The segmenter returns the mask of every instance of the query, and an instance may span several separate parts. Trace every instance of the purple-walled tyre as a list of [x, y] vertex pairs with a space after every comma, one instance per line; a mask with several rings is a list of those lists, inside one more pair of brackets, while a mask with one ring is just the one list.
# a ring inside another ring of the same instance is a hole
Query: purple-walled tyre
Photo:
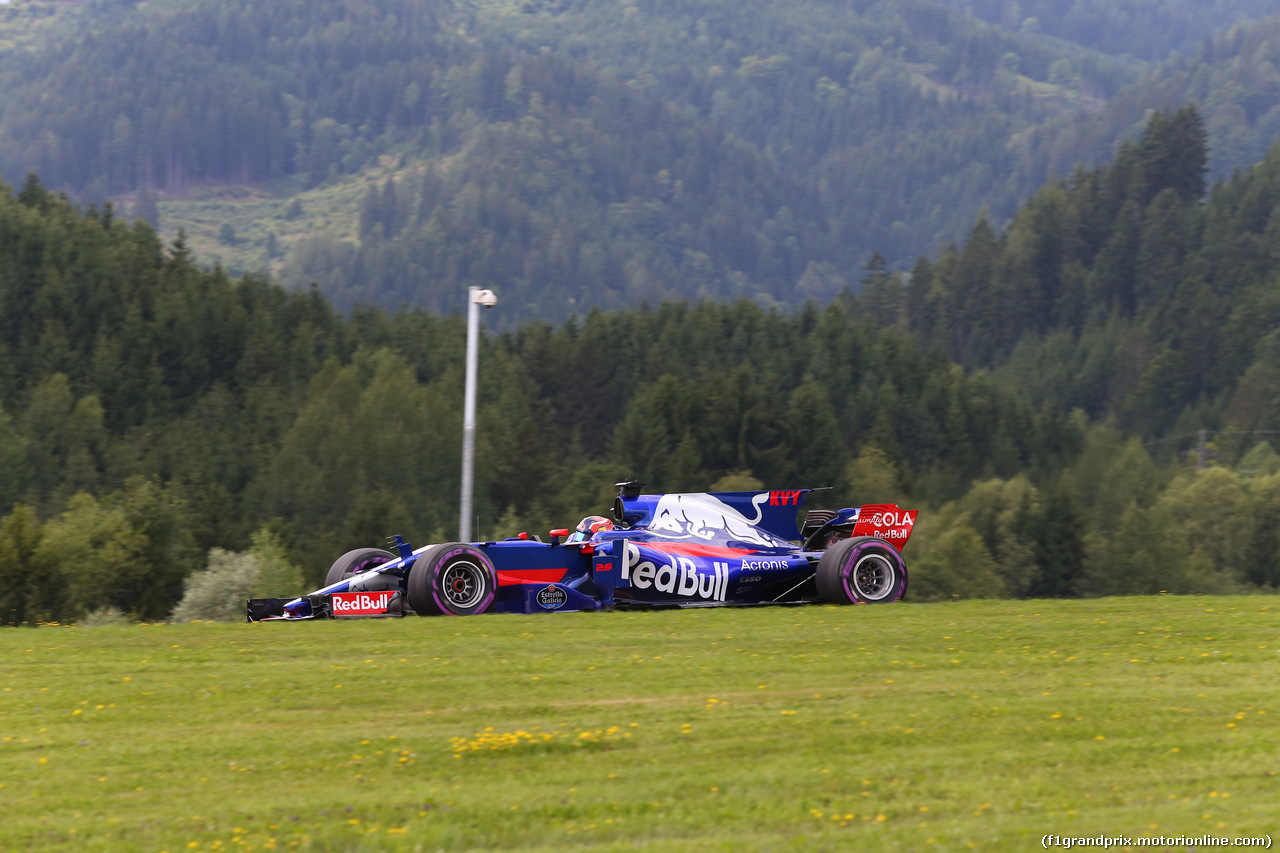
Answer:
[[385, 550], [376, 548], [362, 548], [350, 551], [344, 554], [335, 561], [327, 572], [325, 583], [326, 587], [355, 575], [396, 559], [395, 555]]
[[820, 558], [816, 572], [816, 582], [819, 595], [828, 602], [840, 604], [885, 603], [897, 601], [903, 597], [907, 583], [906, 565], [900, 553], [892, 546], [874, 537], [858, 537], [834, 542]]
[[472, 615], [482, 613], [489, 609], [496, 595], [497, 577], [493, 564], [479, 548], [462, 543], [447, 543], [425, 550], [415, 561], [409, 572], [408, 581], [408, 595], [410, 607], [420, 615]]

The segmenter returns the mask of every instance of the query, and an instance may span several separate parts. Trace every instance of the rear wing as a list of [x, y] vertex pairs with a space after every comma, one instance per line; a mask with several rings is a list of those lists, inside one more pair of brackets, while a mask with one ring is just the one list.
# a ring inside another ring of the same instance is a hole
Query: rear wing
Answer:
[[914, 510], [904, 510], [895, 504], [863, 505], [859, 508], [857, 518], [852, 532], [853, 536], [869, 536], [884, 540], [900, 551], [904, 548], [913, 530], [918, 511]]

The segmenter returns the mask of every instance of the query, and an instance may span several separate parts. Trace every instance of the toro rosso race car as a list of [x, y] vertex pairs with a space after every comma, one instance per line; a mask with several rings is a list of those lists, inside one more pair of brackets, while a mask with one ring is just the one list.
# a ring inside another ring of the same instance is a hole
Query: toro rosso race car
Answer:
[[329, 569], [325, 587], [295, 599], [253, 599], [248, 601], [248, 621], [292, 621], [318, 618], [594, 611], [617, 608], [734, 606], [820, 602], [843, 604], [885, 603], [899, 600], [905, 592], [908, 574], [901, 553], [913, 530], [917, 512], [889, 504], [807, 512], [801, 529], [795, 519], [810, 490], [642, 495], [639, 482], [620, 483], [612, 519], [596, 516], [585, 519], [571, 535], [567, 529], [550, 531], [550, 543], [524, 534], [504, 541], [439, 544], [416, 549], [393, 536], [394, 552], [372, 547], [344, 553]]

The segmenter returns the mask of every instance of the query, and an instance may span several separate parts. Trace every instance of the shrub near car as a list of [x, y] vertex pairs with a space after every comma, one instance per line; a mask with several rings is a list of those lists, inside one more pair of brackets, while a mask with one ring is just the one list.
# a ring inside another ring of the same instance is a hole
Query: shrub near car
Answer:
[[637, 482], [620, 483], [611, 518], [588, 516], [571, 534], [567, 529], [551, 531], [549, 543], [525, 534], [498, 542], [446, 543], [416, 549], [394, 536], [394, 552], [376, 548], [355, 549], [341, 556], [330, 568], [323, 588], [297, 598], [252, 599], [248, 603], [248, 621], [293, 621], [323, 618], [559, 612], [621, 608], [738, 606], [822, 602], [842, 604], [885, 603], [899, 600], [906, 590], [907, 570], [901, 552], [913, 531], [917, 512], [890, 505], [808, 510], [800, 528], [796, 517], [813, 489], [643, 495]]

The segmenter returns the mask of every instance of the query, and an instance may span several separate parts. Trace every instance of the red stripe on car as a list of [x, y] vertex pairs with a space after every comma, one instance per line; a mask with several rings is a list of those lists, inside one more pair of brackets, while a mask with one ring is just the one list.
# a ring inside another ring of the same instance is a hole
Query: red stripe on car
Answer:
[[692, 543], [674, 543], [649, 541], [637, 543], [648, 549], [680, 555], [714, 557], [727, 557], [732, 558], [757, 552], [749, 549], [741, 549]]
[[499, 586], [513, 585], [531, 583], [549, 583], [561, 581], [568, 572], [568, 568], [553, 568], [551, 569], [540, 569], [506, 570], [497, 572]]

